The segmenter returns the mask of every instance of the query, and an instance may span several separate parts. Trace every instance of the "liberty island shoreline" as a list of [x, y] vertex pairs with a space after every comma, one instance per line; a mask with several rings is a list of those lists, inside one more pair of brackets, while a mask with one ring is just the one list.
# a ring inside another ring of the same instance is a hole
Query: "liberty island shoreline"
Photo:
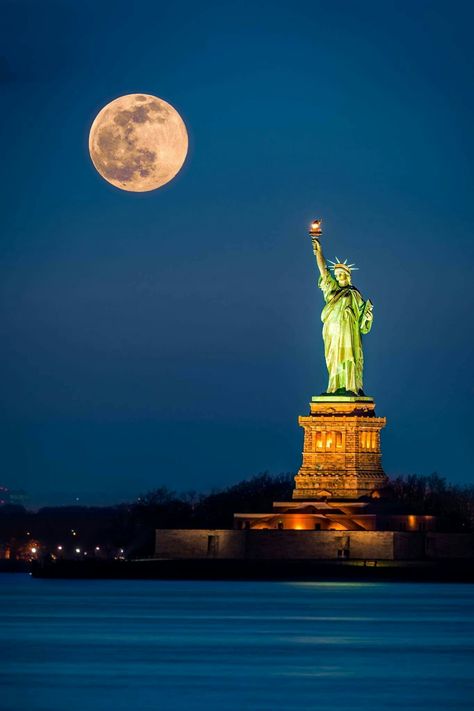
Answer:
[[329, 582], [333, 581], [360, 582], [437, 582], [474, 583], [474, 565], [465, 561], [354, 561], [274, 560], [228, 560], [224, 559], [198, 560], [194, 559], [170, 560], [143, 559], [124, 561], [84, 561], [34, 562], [30, 570], [34, 578], [55, 579], [113, 579], [174, 580], [189, 581], [193, 580], [236, 581], [270, 581]]

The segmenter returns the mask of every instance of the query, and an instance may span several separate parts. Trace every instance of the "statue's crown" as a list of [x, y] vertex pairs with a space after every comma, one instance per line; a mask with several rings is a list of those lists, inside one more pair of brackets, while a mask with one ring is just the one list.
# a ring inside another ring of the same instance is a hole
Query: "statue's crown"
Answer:
[[358, 270], [358, 267], [355, 266], [355, 264], [348, 264], [347, 259], [341, 262], [336, 255], [336, 261], [329, 260], [329, 267], [333, 272], [337, 269], [342, 269], [350, 275], [353, 270]]

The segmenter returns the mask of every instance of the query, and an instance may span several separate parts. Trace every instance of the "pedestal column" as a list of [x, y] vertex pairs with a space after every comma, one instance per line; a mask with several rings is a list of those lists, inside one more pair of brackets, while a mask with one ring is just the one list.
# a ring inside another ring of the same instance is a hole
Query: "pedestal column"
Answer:
[[381, 460], [380, 432], [386, 423], [386, 418], [376, 417], [374, 399], [367, 397], [329, 396], [312, 397], [309, 416], [299, 417], [299, 423], [304, 429], [303, 463], [295, 479], [294, 499], [349, 498], [356, 499], [370, 494], [386, 484], [386, 476], [383, 470]]

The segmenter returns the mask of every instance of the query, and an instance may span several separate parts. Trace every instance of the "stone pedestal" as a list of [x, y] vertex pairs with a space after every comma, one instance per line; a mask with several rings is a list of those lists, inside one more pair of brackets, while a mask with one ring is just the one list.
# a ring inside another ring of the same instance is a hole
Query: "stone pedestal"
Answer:
[[375, 403], [371, 397], [327, 396], [312, 397], [309, 416], [299, 416], [299, 423], [304, 429], [303, 463], [295, 479], [293, 499], [304, 500], [330, 498], [356, 499], [362, 496], [369, 496], [374, 491], [384, 486], [386, 479], [381, 462], [380, 432], [386, 423], [386, 418], [377, 417], [375, 413]]

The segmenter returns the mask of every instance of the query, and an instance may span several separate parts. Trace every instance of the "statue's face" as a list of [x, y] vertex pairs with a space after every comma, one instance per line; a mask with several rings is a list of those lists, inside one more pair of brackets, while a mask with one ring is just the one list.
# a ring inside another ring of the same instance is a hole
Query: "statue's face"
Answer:
[[344, 269], [336, 268], [334, 272], [335, 277], [337, 282], [338, 282], [339, 286], [346, 286], [350, 284], [350, 277], [348, 273]]

